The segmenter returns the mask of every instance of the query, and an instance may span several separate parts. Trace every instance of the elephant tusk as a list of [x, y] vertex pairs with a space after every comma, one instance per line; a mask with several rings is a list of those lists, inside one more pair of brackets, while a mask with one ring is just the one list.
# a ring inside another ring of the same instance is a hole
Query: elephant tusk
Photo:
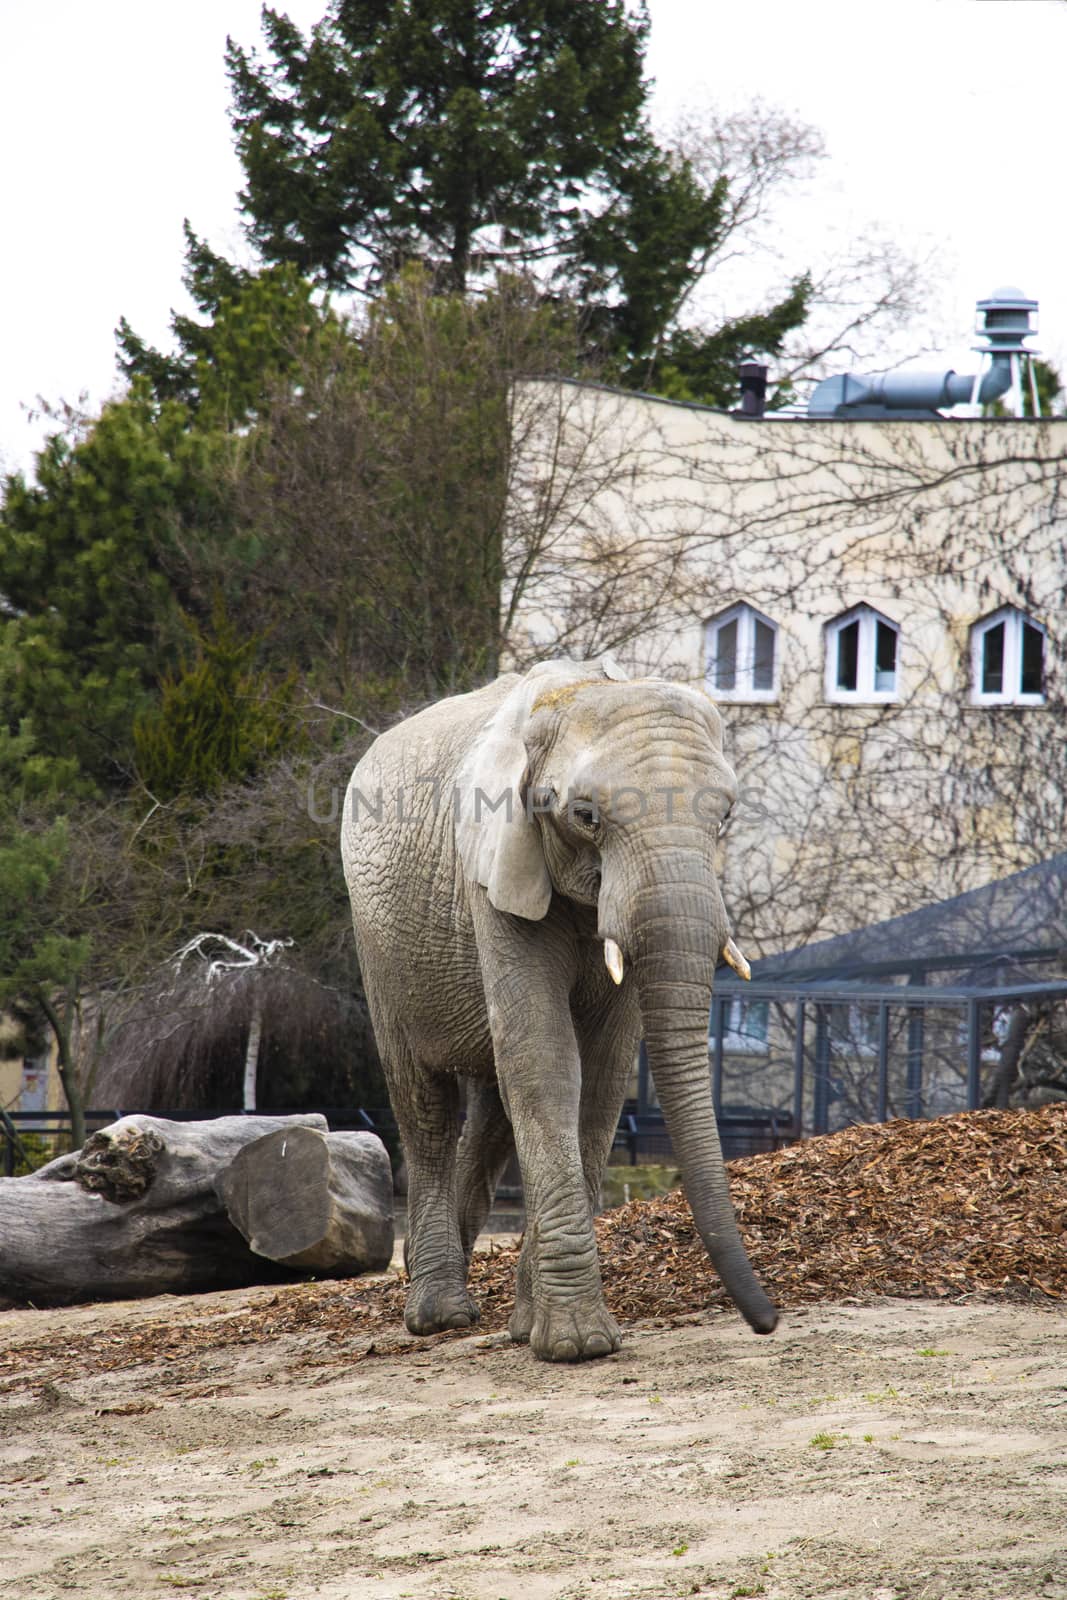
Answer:
[[751, 980], [751, 969], [749, 963], [732, 938], [728, 938], [722, 950], [722, 957], [744, 981]]
[[606, 966], [615, 984], [618, 985], [622, 983], [624, 974], [624, 960], [622, 952], [617, 943], [611, 939], [605, 939], [604, 944], [604, 957]]

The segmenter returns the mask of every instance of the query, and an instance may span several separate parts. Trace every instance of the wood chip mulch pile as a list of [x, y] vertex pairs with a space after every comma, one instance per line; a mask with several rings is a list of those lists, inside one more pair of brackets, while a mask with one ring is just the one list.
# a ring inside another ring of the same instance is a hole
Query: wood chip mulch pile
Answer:
[[[730, 1164], [732, 1198], [753, 1267], [779, 1307], [884, 1295], [1018, 1301], [1052, 1306], [1067, 1299], [1067, 1104], [1030, 1111], [981, 1111], [937, 1119], [861, 1126]], [[52, 1374], [110, 1370], [148, 1360], [181, 1363], [196, 1355], [237, 1345], [258, 1345], [288, 1335], [315, 1336], [300, 1365], [321, 1366], [422, 1349], [454, 1334], [414, 1342], [402, 1330], [404, 1284], [395, 1279], [293, 1284], [247, 1310], [18, 1343], [0, 1352], [0, 1376], [43, 1361]], [[674, 1319], [730, 1305], [708, 1260], [680, 1191], [659, 1200], [632, 1202], [599, 1218], [597, 1230], [606, 1297], [620, 1321]], [[503, 1328], [511, 1309], [517, 1246], [476, 1255], [470, 1281], [482, 1314], [480, 1333]]]
[[[780, 1306], [882, 1295], [1051, 1301], [1067, 1299], [1067, 1104], [1030, 1111], [982, 1111], [929, 1120], [857, 1126], [774, 1152], [730, 1162], [731, 1195], [750, 1259], [770, 1297]], [[681, 1190], [656, 1201], [635, 1201], [601, 1216], [596, 1226], [606, 1295], [614, 1314], [625, 1320], [681, 1316], [728, 1302], [711, 1267]], [[510, 1294], [510, 1252], [480, 1262], [475, 1281], [482, 1302]]]
[[[750, 1258], [769, 1295], [781, 1306], [877, 1295], [1061, 1300], [1067, 1298], [1067, 1104], [1034, 1111], [983, 1111], [936, 1119], [860, 1126], [731, 1164], [731, 1194]], [[624, 1318], [675, 1314], [700, 1309], [714, 1280], [682, 1194], [676, 1192], [661, 1201], [624, 1207], [602, 1218], [600, 1239], [609, 1299]]]

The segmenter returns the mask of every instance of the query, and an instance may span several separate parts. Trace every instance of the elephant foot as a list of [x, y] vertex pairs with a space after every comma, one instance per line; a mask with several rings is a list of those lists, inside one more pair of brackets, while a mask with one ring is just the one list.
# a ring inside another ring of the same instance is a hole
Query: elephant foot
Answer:
[[622, 1337], [616, 1322], [602, 1304], [592, 1310], [584, 1311], [571, 1307], [552, 1307], [535, 1313], [529, 1333], [529, 1341], [535, 1356], [544, 1361], [573, 1362], [604, 1357], [621, 1348]]
[[433, 1282], [420, 1285], [412, 1285], [407, 1296], [404, 1321], [408, 1331], [416, 1335], [425, 1336], [448, 1330], [470, 1328], [478, 1322], [480, 1314], [477, 1306], [465, 1289], [453, 1286], [445, 1288]]
[[517, 1299], [507, 1327], [511, 1341], [521, 1344], [529, 1343], [534, 1322], [534, 1309], [532, 1303], [527, 1299]]

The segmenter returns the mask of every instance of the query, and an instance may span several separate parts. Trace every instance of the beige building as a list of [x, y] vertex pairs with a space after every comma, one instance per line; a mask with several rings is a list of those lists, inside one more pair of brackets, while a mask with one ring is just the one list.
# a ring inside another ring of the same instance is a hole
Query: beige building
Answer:
[[544, 382], [519, 385], [505, 618], [508, 649], [518, 663], [558, 651], [576, 656], [611, 649], [630, 671], [661, 674], [704, 686], [720, 704], [742, 795], [725, 840], [724, 879], [737, 930], [754, 954], [768, 954], [891, 916], [983, 884], [1055, 853], [1067, 837], [1064, 693], [1067, 662], [1067, 420], [753, 418], [590, 386]]
[[[56, 1063], [56, 1054], [53, 1047], [48, 1053], [33, 1057], [0, 1055], [0, 1109], [10, 1113], [30, 1113], [65, 1110], [65, 1103]], [[18, 1030], [9, 1019], [0, 1018], [0, 1052], [6, 1046], [13, 1049]]]

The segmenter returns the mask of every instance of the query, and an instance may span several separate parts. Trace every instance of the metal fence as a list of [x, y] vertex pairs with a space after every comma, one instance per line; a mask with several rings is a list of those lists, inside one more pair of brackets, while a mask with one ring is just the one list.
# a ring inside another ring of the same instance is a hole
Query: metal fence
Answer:
[[[69, 1112], [0, 1112], [0, 1175], [9, 1176], [30, 1171], [71, 1150], [71, 1120]], [[610, 1161], [615, 1164], [674, 1161], [673, 1150], [661, 1112], [655, 1107], [640, 1108], [637, 1099], [627, 1102], [617, 1129]], [[773, 1109], [757, 1107], [733, 1108], [720, 1112], [720, 1132], [726, 1158], [778, 1147], [794, 1136], [789, 1119]], [[332, 1131], [363, 1130], [377, 1132], [395, 1155], [399, 1150], [395, 1119], [390, 1108], [300, 1107], [296, 1108], [261, 1108], [260, 1115], [322, 1114]], [[204, 1120], [223, 1115], [241, 1115], [240, 1110], [152, 1110], [146, 1114], [178, 1121]], [[513, 1158], [501, 1181], [499, 1193], [504, 1200], [517, 1200], [522, 1190], [517, 1164]], [[86, 1112], [86, 1129], [91, 1133], [132, 1112], [97, 1108]]]
[[1067, 982], [1037, 982], [979, 987], [914, 981], [904, 983], [823, 981], [817, 984], [753, 983], [744, 990], [720, 983], [713, 1003], [710, 1042], [714, 1099], [722, 1115], [739, 1099], [755, 1110], [777, 1115], [795, 1138], [826, 1133], [856, 1123], [937, 1116], [978, 1108], [991, 1102], [1002, 1058], [1008, 1019], [1020, 1005], [1047, 1018], [1046, 1036], [1067, 1037]]
[[[936, 1116], [979, 1107], [988, 1100], [1001, 1060], [1006, 1018], [1020, 1005], [1047, 1016], [1050, 1033], [1067, 1040], [1067, 980], [984, 984], [936, 981], [958, 967], [959, 958], [906, 962], [866, 979], [828, 977], [804, 982], [717, 979], [709, 1035], [709, 1066], [723, 1152], [727, 1159], [772, 1149], [807, 1136], [822, 1134], [856, 1123]], [[635, 1098], [626, 1102], [610, 1159], [615, 1163], [673, 1162], [674, 1154], [642, 1046]], [[69, 1112], [0, 1112], [0, 1174], [25, 1172], [70, 1149]], [[395, 1120], [389, 1107], [262, 1107], [269, 1116], [319, 1111], [332, 1130], [363, 1129], [378, 1132], [394, 1155], [399, 1152]], [[153, 1110], [149, 1114], [181, 1121], [241, 1113], [237, 1110]], [[90, 1132], [139, 1108], [92, 1109], [85, 1118]], [[514, 1160], [503, 1178], [500, 1195], [514, 1200], [522, 1191]]]

